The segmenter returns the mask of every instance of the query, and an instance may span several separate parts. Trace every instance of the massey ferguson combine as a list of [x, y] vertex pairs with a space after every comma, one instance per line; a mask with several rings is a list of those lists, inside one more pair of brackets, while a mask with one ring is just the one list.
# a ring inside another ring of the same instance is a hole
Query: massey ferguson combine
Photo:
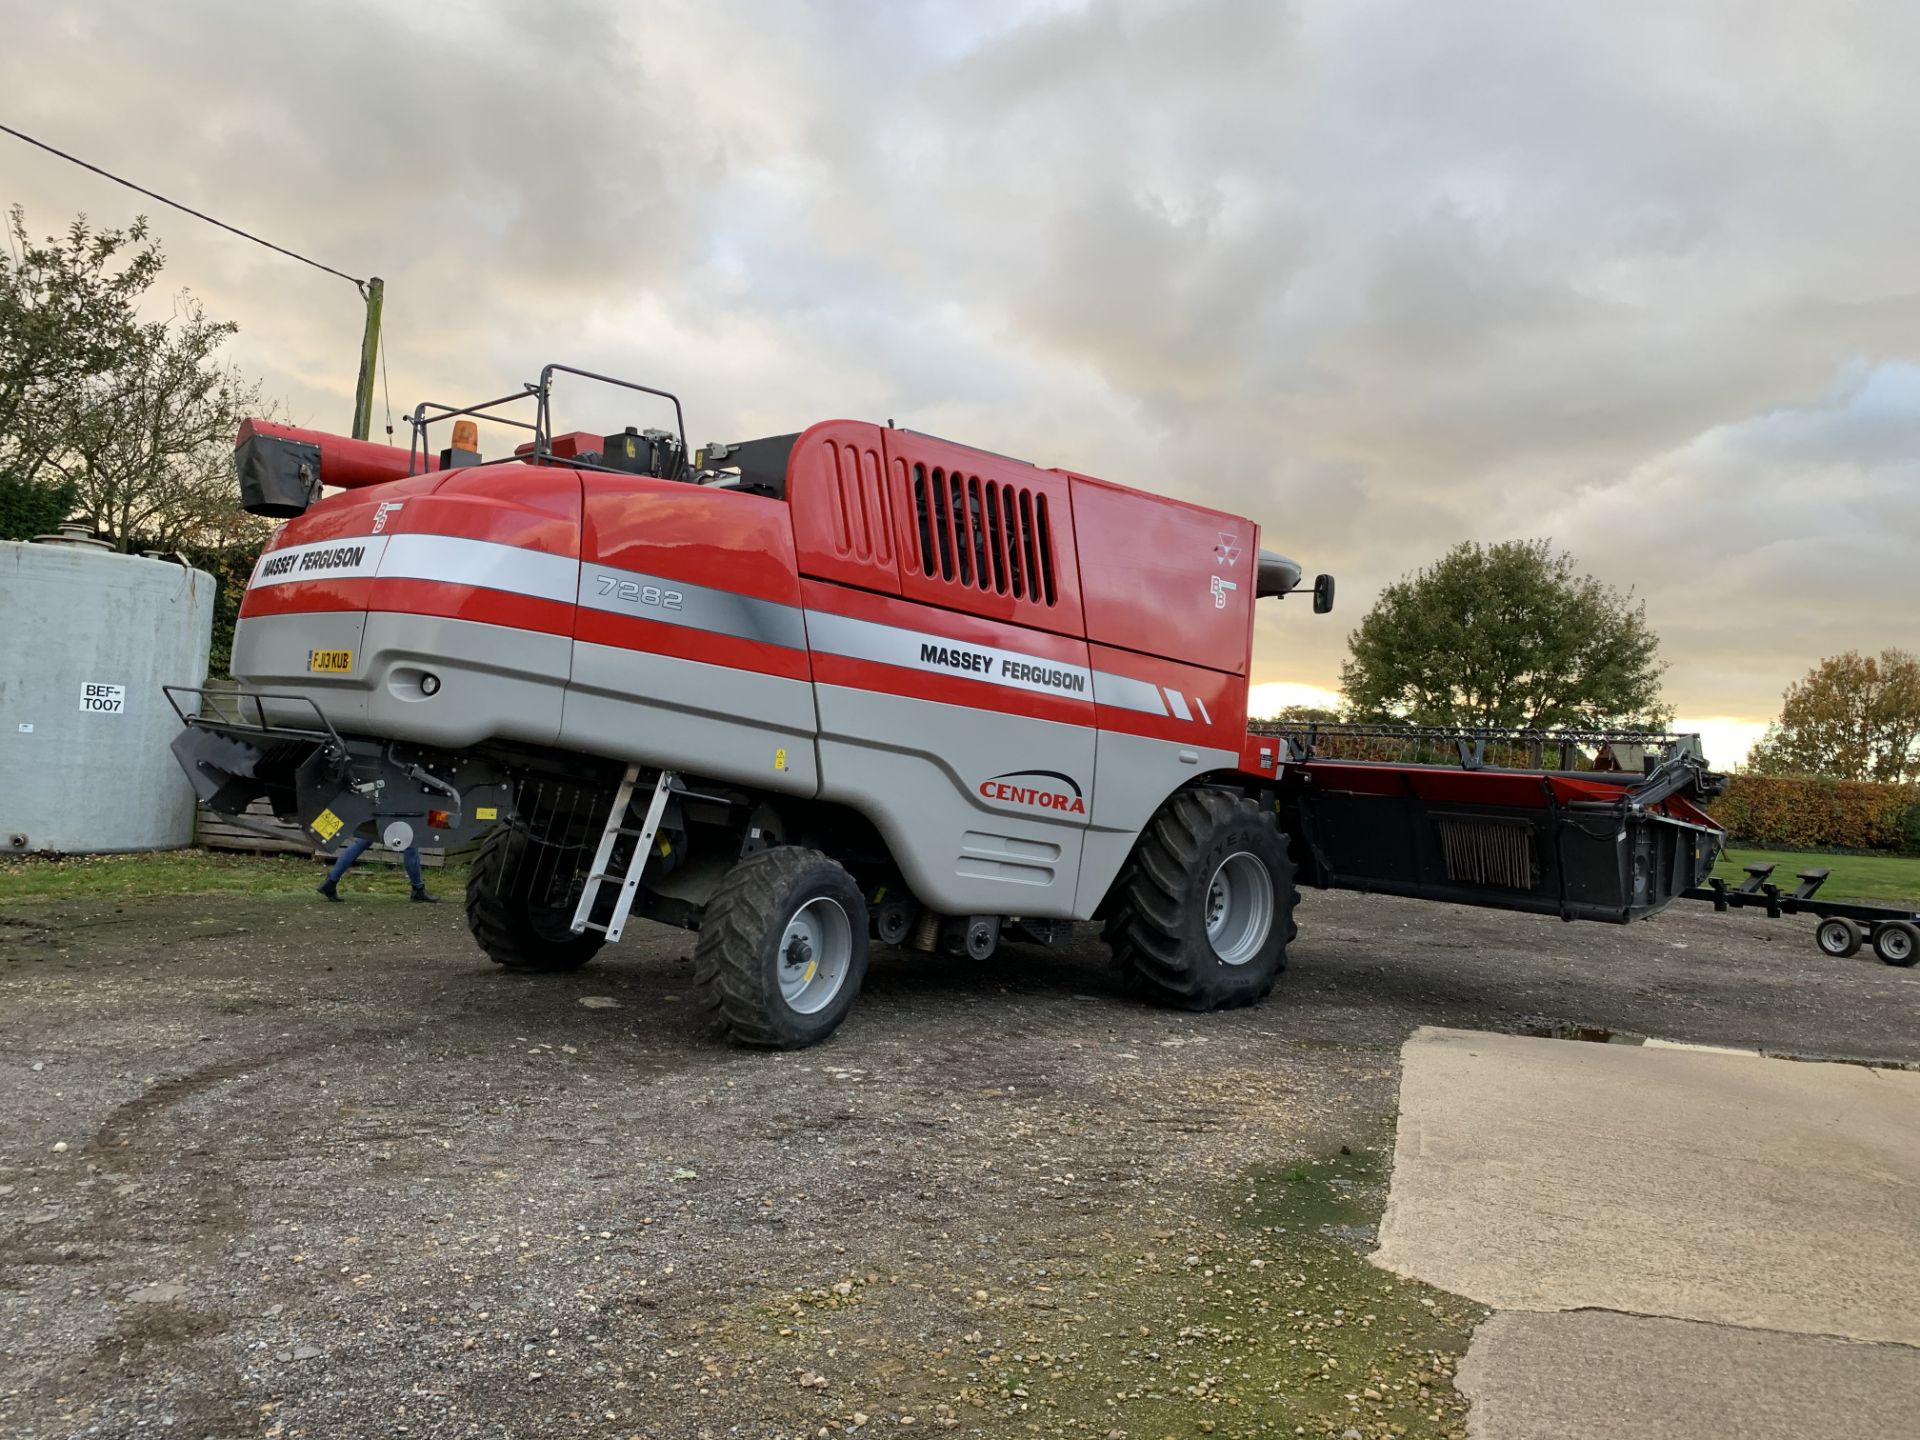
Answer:
[[[1118, 972], [1144, 998], [1197, 1011], [1248, 1004], [1269, 994], [1295, 932], [1296, 881], [1619, 923], [1650, 914], [1707, 877], [1723, 837], [1699, 806], [1712, 786], [1695, 745], [1642, 735], [1584, 737], [1645, 748], [1629, 771], [1576, 770], [1569, 737], [1493, 737], [1528, 765], [1490, 763], [1485, 735], [1343, 730], [1255, 734], [1246, 719], [1254, 607], [1307, 594], [1325, 612], [1334, 587], [1266, 549], [1252, 520], [887, 426], [837, 419], [791, 434], [688, 450], [677, 399], [555, 364], [519, 393], [471, 407], [420, 406], [409, 451], [256, 421], [243, 426], [236, 455], [246, 509], [286, 518], [251, 577], [233, 649], [239, 708], [185, 704], [176, 753], [203, 800], [234, 814], [262, 795], [324, 843], [369, 833], [391, 846], [480, 842], [465, 905], [474, 941], [502, 967], [557, 972], [585, 964], [636, 916], [697, 930], [697, 983], [719, 1027], [750, 1046], [806, 1046], [833, 1032], [859, 994], [872, 940], [943, 956], [984, 958], [1002, 943], [1058, 944], [1077, 921], [1100, 920]], [[675, 429], [555, 434], [551, 390], [558, 374], [607, 381], [673, 406]], [[520, 426], [528, 441], [506, 457], [477, 453], [475, 418]], [[1413, 736], [1421, 764], [1375, 752]]]

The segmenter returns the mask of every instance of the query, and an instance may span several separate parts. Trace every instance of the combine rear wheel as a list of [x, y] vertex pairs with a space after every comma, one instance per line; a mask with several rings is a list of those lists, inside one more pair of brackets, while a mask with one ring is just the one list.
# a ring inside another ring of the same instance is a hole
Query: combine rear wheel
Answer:
[[472, 937], [494, 962], [510, 970], [554, 972], [574, 970], [593, 958], [605, 942], [599, 934], [574, 935], [570, 929], [573, 905], [553, 901], [551, 878], [534, 893], [541, 870], [538, 847], [522, 832], [500, 825], [487, 836], [469, 871], [466, 899], [466, 915]]
[[705, 907], [695, 954], [695, 974], [706, 1007], [721, 1030], [740, 1045], [794, 1050], [827, 1038], [845, 1018], [863, 982], [869, 955], [869, 918], [861, 890], [844, 867], [815, 850], [783, 846], [745, 857], [729, 872]]
[[1250, 801], [1222, 791], [1193, 790], [1174, 795], [1151, 820], [1122, 873], [1104, 935], [1123, 983], [1131, 990], [1160, 1004], [1197, 1011], [1237, 1007], [1265, 998], [1285, 965], [1285, 948], [1296, 932], [1293, 914], [1297, 896], [1287, 842], [1271, 814]]

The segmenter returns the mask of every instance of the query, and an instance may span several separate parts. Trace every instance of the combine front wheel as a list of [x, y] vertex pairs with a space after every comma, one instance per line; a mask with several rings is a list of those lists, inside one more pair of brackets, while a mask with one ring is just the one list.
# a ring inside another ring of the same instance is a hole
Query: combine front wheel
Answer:
[[728, 873], [705, 908], [695, 955], [696, 980], [718, 1027], [739, 1044], [793, 1050], [824, 1040], [843, 1021], [864, 980], [869, 954], [869, 920], [862, 890], [842, 866], [815, 850], [783, 846], [745, 857]]
[[573, 905], [553, 902], [550, 885], [536, 886], [540, 870], [536, 848], [524, 834], [502, 824], [489, 833], [471, 867], [467, 884], [466, 915], [472, 937], [494, 962], [510, 970], [555, 972], [575, 970], [594, 957], [605, 941], [597, 932], [577, 936], [570, 931]]
[[1172, 796], [1149, 823], [1118, 882], [1118, 894], [1104, 933], [1124, 985], [1158, 1003], [1191, 1010], [1213, 1010], [1251, 1004], [1267, 996], [1286, 963], [1285, 947], [1297, 931], [1292, 917], [1297, 896], [1287, 842], [1271, 815], [1250, 801], [1220, 791], [1194, 790]]

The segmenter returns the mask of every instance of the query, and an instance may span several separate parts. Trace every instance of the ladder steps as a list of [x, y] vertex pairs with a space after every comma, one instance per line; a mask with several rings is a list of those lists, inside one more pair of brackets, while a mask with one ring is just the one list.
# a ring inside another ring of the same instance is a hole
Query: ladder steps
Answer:
[[[642, 824], [638, 829], [626, 824], [641, 770], [637, 764], [628, 766], [613, 799], [599, 845], [590, 866], [570, 928], [577, 935], [593, 929], [617, 941], [631, 912], [675, 776], [672, 771], [660, 771]], [[608, 921], [603, 925], [590, 919], [598, 900], [601, 886], [605, 880], [618, 880], [621, 886]], [[628, 871], [618, 873], [610, 869], [615, 846], [622, 837], [636, 840]]]

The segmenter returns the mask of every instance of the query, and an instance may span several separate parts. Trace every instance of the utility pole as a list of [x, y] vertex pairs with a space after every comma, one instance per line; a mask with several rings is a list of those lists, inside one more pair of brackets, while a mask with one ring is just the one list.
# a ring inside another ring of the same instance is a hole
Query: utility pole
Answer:
[[364, 284], [363, 293], [366, 304], [366, 315], [351, 437], [360, 440], [369, 439], [375, 372], [378, 354], [380, 327], [384, 296], [384, 283], [380, 277], [372, 277]]

